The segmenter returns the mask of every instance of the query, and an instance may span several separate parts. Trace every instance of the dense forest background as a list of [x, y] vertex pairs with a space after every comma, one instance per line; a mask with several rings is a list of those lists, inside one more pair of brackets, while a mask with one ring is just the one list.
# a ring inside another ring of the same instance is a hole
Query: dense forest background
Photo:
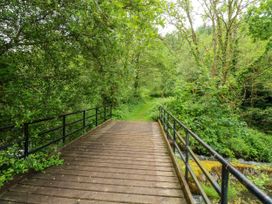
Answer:
[[[127, 1], [123, 0], [43, 1], [19, 1], [0, 1], [0, 73], [1, 77], [0, 88], [1, 126], [14, 123], [18, 126], [27, 121], [102, 104], [112, 104], [117, 107], [134, 103], [148, 97], [169, 97], [164, 104], [192, 129], [204, 138], [209, 144], [226, 157], [233, 157], [251, 160], [272, 162], [272, 131], [272, 21], [272, 0], [255, 1], [243, 0], [214, 1], [206, 0], [199, 1], [202, 6], [201, 17], [204, 25], [196, 27], [194, 23], [195, 16], [194, 3], [190, 0], [178, 0], [174, 2], [159, 0], [143, 0]], [[157, 30], [166, 24], [173, 24], [176, 29], [172, 32], [161, 36]], [[203, 154], [201, 149], [196, 150]]]

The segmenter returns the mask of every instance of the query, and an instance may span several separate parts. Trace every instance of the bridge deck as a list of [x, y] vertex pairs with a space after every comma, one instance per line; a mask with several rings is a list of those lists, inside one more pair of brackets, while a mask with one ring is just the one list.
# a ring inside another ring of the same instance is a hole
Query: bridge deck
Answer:
[[158, 123], [152, 122], [131, 122], [111, 121], [106, 125], [77, 140], [64, 148], [62, 151], [65, 162], [62, 166], [48, 168], [44, 173], [36, 173], [22, 180], [0, 196], [0, 203], [50, 203], [54, 204], [59, 203], [63, 204], [78, 203], [82, 204], [89, 203], [162, 203], [173, 204], [177, 203], [181, 204], [186, 202], [182, 191], [170, 157], [168, 154], [166, 145], [162, 138], [161, 132]]

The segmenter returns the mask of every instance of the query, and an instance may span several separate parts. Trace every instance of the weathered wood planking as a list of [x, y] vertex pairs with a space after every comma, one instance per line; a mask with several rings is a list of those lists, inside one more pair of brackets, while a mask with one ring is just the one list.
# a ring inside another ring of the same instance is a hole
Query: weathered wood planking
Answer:
[[162, 138], [161, 132], [158, 123], [154, 122], [134, 122], [113, 121], [66, 146], [62, 151], [62, 155], [65, 161], [64, 165], [50, 168], [41, 173], [37, 173], [29, 176], [0, 195], [0, 203], [38, 203], [67, 204], [103, 203], [107, 204], [114, 203], [154, 203], [181, 204], [186, 203], [180, 184], [167, 151], [167, 147]]

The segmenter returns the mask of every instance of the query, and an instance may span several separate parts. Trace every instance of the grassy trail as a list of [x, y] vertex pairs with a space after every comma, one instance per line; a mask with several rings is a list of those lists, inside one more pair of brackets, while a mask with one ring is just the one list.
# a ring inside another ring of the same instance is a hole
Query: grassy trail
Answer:
[[152, 115], [153, 109], [164, 99], [159, 98], [155, 98], [153, 99], [147, 100], [139, 103], [132, 108], [130, 112], [129, 112], [124, 116], [122, 118], [123, 120], [136, 121], [152, 121]]

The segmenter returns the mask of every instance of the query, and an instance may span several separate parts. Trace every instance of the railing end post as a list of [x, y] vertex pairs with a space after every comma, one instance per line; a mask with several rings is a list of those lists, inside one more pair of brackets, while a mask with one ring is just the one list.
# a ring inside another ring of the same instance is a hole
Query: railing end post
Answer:
[[221, 199], [220, 204], [227, 204], [228, 202], [228, 190], [229, 176], [229, 172], [226, 166], [227, 165], [222, 164], [222, 177], [221, 192]]

